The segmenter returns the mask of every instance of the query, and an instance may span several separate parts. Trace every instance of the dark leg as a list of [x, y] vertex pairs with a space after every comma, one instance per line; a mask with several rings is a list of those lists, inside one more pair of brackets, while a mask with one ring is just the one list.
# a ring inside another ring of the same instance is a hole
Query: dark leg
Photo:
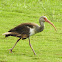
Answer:
[[17, 43], [21, 38], [17, 40], [14, 46], [10, 49], [9, 48], [11, 54], [14, 47], [15, 47]]
[[35, 56], [36, 54], [34, 50], [31, 45], [30, 41], [30, 37], [29, 39], [29, 44], [34, 54]]

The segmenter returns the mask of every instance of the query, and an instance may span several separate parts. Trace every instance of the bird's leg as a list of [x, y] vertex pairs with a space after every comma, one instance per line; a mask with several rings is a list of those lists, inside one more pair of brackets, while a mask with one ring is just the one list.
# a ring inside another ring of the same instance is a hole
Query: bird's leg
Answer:
[[14, 46], [10, 49], [9, 48], [10, 52], [11, 54], [14, 47], [15, 47], [17, 43], [21, 38], [19, 38], [16, 42]]
[[29, 39], [29, 44], [34, 54], [35, 56], [36, 54], [34, 50], [31, 45], [30, 41], [30, 37]]

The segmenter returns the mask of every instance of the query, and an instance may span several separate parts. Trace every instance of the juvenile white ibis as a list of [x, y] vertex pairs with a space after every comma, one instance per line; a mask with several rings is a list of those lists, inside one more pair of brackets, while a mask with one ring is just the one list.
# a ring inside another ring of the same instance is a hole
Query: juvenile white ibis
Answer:
[[39, 32], [43, 31], [44, 27], [44, 22], [47, 22], [51, 24], [55, 29], [56, 31], [56, 29], [53, 23], [52, 23], [48, 20], [46, 16], [41, 16], [39, 20], [40, 26], [34, 23], [23, 23], [19, 25], [5, 33], [2, 35], [5, 35], [5, 37], [12, 36], [19, 37], [19, 38], [16, 42], [14, 46], [10, 49], [9, 49], [11, 53], [13, 49], [19, 40], [22, 39], [23, 40], [27, 38], [29, 39], [29, 44], [35, 56], [36, 54], [34, 50], [31, 45], [30, 40], [30, 36]]

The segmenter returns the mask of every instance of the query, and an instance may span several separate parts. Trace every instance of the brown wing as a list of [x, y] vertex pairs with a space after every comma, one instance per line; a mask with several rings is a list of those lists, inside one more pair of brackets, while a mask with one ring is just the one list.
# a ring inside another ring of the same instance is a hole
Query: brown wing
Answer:
[[7, 32], [16, 32], [20, 34], [29, 34], [29, 29], [26, 25], [22, 25], [22, 24], [14, 28]]
[[23, 23], [19, 25], [12, 29], [7, 32], [9, 33], [5, 33], [5, 37], [11, 36], [15, 36], [20, 37], [23, 39], [29, 37], [30, 33], [30, 28], [34, 28], [32, 27], [37, 26], [37, 24], [31, 23]]
[[7, 32], [16, 32], [20, 34], [29, 34], [29, 30], [30, 30], [28, 27], [32, 28], [37, 25], [33, 23], [23, 23], [19, 25]]

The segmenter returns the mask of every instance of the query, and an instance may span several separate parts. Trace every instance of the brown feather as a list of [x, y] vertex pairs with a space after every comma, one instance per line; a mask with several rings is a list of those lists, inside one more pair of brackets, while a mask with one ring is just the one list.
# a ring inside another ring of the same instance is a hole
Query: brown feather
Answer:
[[23, 23], [10, 30], [6, 33], [4, 33], [5, 35], [5, 37], [12, 36], [21, 37], [22, 38], [26, 38], [30, 36], [30, 28], [32, 28], [39, 25], [36, 24], [34, 23]]

